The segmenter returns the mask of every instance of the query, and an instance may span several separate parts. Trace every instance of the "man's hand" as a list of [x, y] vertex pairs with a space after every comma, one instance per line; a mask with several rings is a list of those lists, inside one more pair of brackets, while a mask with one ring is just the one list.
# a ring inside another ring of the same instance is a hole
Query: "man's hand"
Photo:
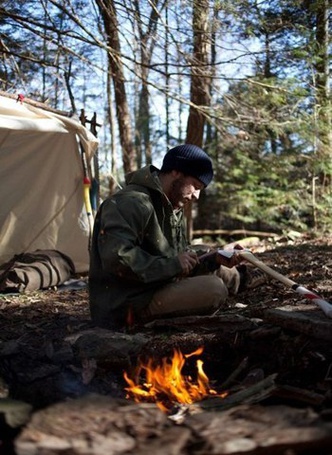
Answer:
[[198, 262], [198, 258], [195, 252], [183, 252], [178, 255], [178, 258], [180, 262], [182, 269], [182, 275], [184, 276], [188, 276], [197, 264]]

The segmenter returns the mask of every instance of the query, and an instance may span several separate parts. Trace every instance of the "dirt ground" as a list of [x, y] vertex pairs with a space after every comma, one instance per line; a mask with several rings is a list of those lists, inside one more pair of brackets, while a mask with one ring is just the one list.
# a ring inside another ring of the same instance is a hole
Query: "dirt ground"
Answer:
[[[169, 351], [170, 347], [179, 346], [187, 353], [203, 341], [205, 348], [206, 371], [217, 384], [231, 374], [244, 358], [249, 357], [249, 364], [239, 380], [250, 380], [250, 374], [264, 375], [277, 374], [281, 384], [295, 387], [303, 393], [300, 397], [293, 395], [288, 401], [297, 400], [303, 405], [312, 404], [316, 409], [332, 419], [332, 344], [325, 324], [332, 324], [318, 307], [311, 309], [313, 316], [313, 325], [309, 329], [306, 321], [304, 332], [269, 321], [264, 322], [266, 310], [286, 306], [298, 309], [310, 304], [303, 297], [279, 282], [273, 280], [262, 286], [230, 299], [228, 308], [223, 310], [222, 316], [243, 317], [247, 321], [260, 321], [257, 330], [250, 329], [250, 337], [238, 330], [231, 335], [217, 328], [191, 325], [187, 329], [182, 326], [152, 326], [139, 330], [150, 338], [149, 353], [156, 355]], [[123, 364], [100, 362], [89, 380], [84, 380], [84, 373], [90, 370], [82, 364], [82, 358], [66, 341], [67, 337], [93, 328], [89, 315], [88, 292], [84, 289], [70, 291], [50, 290], [18, 295], [0, 295], [0, 398], [12, 398], [30, 403], [34, 409], [39, 409], [68, 398], [76, 398], [90, 391], [124, 398]], [[272, 242], [262, 242], [252, 247], [252, 251], [259, 260], [308, 289], [314, 290], [324, 299], [332, 302], [332, 236], [320, 237], [285, 238]], [[315, 317], [321, 325], [315, 325]], [[317, 396], [325, 398], [315, 401]]]

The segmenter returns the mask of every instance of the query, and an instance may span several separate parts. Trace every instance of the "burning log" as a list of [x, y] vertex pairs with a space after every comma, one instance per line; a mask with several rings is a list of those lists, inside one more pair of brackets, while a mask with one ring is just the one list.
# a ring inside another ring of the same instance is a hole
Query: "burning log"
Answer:
[[[209, 380], [203, 369], [203, 362], [199, 358], [196, 363], [197, 369], [197, 379], [195, 383], [190, 376], [185, 376], [182, 372], [186, 359], [195, 355], [199, 355], [203, 352], [203, 348], [200, 348], [189, 354], [183, 355], [180, 350], [175, 349], [174, 354], [172, 358], [163, 357], [158, 364], [153, 358], [149, 358], [146, 363], [140, 361], [135, 373], [135, 378], [131, 379], [126, 372], [124, 377], [128, 385], [126, 389], [128, 393], [128, 398], [133, 397], [135, 401], [139, 402], [144, 401], [154, 401], [160, 409], [167, 412], [172, 408], [175, 403], [179, 403], [190, 404], [202, 400], [205, 396], [217, 395], [216, 391], [210, 388], [209, 384]], [[140, 379], [142, 370], [145, 374], [144, 382], [140, 385]]]
[[[178, 404], [188, 405], [188, 409], [193, 404], [199, 402], [199, 408], [217, 411], [222, 411], [238, 405], [246, 403], [250, 404], [259, 402], [271, 396], [279, 388], [275, 383], [276, 374], [271, 375], [237, 392], [230, 394], [225, 390], [225, 384], [222, 392], [218, 392], [210, 387], [208, 378], [203, 369], [203, 360], [197, 359], [197, 378], [195, 383], [190, 376], [185, 376], [182, 371], [187, 357], [203, 354], [203, 347], [192, 353], [185, 355], [179, 350], [174, 350], [174, 357], [165, 357], [158, 363], [151, 357], [145, 362], [140, 361], [132, 378], [125, 372], [124, 377], [128, 385], [126, 389], [128, 393], [127, 398], [132, 398], [137, 402], [155, 402], [160, 409], [168, 413]], [[224, 383], [229, 384], [247, 365], [247, 359], [244, 359], [236, 370]], [[180, 408], [178, 420], [182, 420], [182, 416], [186, 413], [186, 409]], [[173, 420], [177, 420], [177, 416], [173, 416]], [[197, 405], [192, 408], [197, 411]], [[142, 378], [142, 372], [146, 375]]]

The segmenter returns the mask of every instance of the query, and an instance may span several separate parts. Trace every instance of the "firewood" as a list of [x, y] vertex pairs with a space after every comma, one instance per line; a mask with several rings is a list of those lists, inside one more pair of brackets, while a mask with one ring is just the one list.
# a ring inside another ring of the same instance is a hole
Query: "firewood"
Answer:
[[223, 412], [202, 413], [189, 416], [184, 424], [199, 436], [201, 444], [199, 453], [213, 455], [254, 455], [263, 454], [284, 455], [288, 453], [305, 454], [328, 454], [332, 445], [332, 422], [322, 422], [318, 415], [310, 409], [299, 409], [282, 406], [239, 405]]
[[227, 395], [225, 398], [217, 397], [210, 397], [200, 402], [200, 406], [204, 409], [212, 410], [217, 411], [222, 411], [230, 408], [237, 405], [247, 403], [257, 403], [271, 396], [274, 391], [276, 390], [277, 386], [275, 383], [276, 374], [272, 374], [266, 378], [247, 388], [239, 391], [235, 393]]
[[306, 405], [316, 407], [322, 405], [325, 400], [325, 396], [308, 390], [297, 387], [286, 385], [279, 385], [273, 393], [274, 396], [280, 398], [284, 401]]
[[228, 377], [222, 384], [221, 386], [221, 390], [225, 390], [231, 384], [235, 381], [235, 380], [246, 367], [247, 369], [248, 363], [248, 357], [245, 357], [240, 363], [238, 366]]
[[282, 307], [266, 310], [264, 313], [264, 317], [265, 321], [274, 324], [283, 328], [288, 329], [302, 333], [314, 338], [328, 341], [332, 341], [331, 321], [321, 312], [317, 311], [317, 307], [315, 305], [305, 304], [299, 304], [295, 307], [290, 305], [286, 305]]

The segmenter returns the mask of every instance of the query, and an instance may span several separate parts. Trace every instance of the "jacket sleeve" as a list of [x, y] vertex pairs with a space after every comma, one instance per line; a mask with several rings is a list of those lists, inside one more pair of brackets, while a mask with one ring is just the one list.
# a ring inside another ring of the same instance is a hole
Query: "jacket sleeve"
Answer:
[[104, 275], [112, 274], [127, 280], [147, 283], [164, 282], [168, 281], [181, 273], [182, 269], [177, 255], [169, 244], [160, 227], [153, 207], [148, 195], [127, 194], [123, 196], [107, 200], [103, 205], [98, 216], [99, 230], [97, 241], [99, 255]]

